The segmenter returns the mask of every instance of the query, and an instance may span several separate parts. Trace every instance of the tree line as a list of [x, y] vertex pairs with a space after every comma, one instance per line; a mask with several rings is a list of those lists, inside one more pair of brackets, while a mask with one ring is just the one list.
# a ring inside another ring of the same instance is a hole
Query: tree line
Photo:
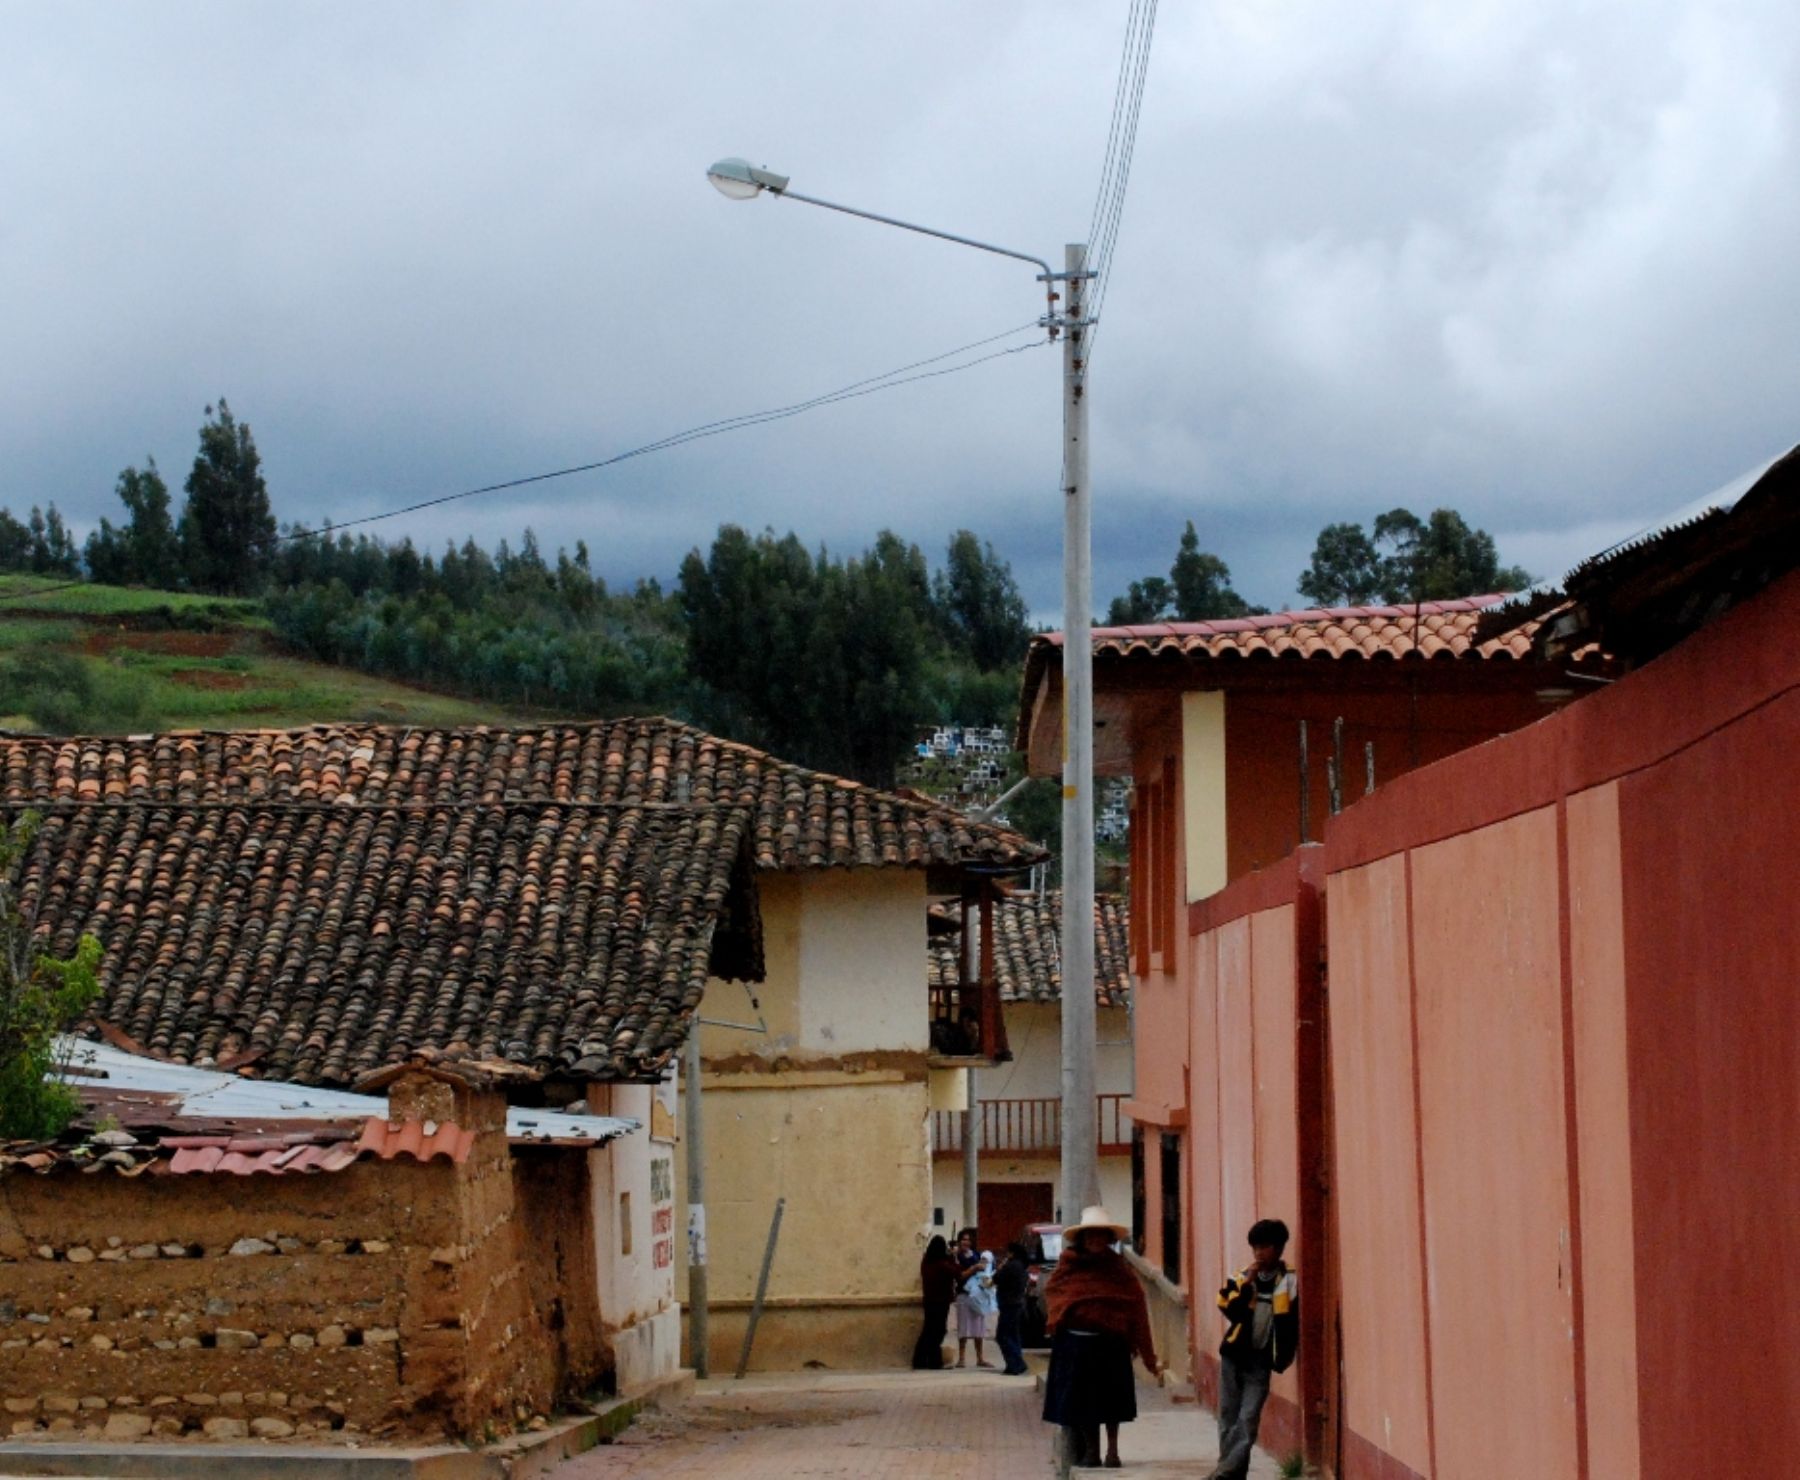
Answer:
[[[120, 524], [103, 518], [80, 552], [54, 505], [22, 522], [0, 509], [0, 569], [262, 599], [276, 633], [290, 649], [320, 660], [507, 705], [583, 714], [669, 712], [806, 765], [889, 784], [923, 724], [1010, 724], [1017, 700], [1018, 667], [1033, 630], [1009, 562], [972, 531], [956, 531], [935, 567], [919, 546], [883, 530], [866, 550], [846, 555], [806, 546], [797, 535], [722, 526], [708, 547], [689, 552], [670, 591], [651, 579], [614, 591], [593, 569], [585, 543], [547, 555], [531, 532], [488, 551], [469, 539], [436, 552], [349, 531], [277, 523], [252, 432], [223, 399], [207, 408], [179, 514], [153, 457], [119, 474]], [[1318, 604], [1366, 604], [1467, 595], [1529, 584], [1522, 569], [1500, 566], [1494, 539], [1445, 508], [1422, 519], [1396, 508], [1372, 522], [1326, 525], [1296, 587]], [[1132, 581], [1106, 612], [1112, 624], [1241, 617], [1265, 612], [1236, 592], [1225, 560], [1203, 548], [1193, 520], [1182, 529], [1169, 571]]]
[[[1331, 523], [1318, 534], [1308, 567], [1297, 576], [1296, 587], [1301, 596], [1321, 607], [1434, 601], [1523, 590], [1534, 580], [1521, 566], [1500, 564], [1496, 542], [1487, 531], [1471, 527], [1455, 509], [1438, 508], [1423, 520], [1402, 506], [1374, 517], [1372, 532], [1356, 521]], [[1126, 593], [1112, 600], [1106, 617], [1109, 625], [1136, 625], [1170, 621], [1207, 621], [1266, 615], [1268, 608], [1250, 604], [1233, 589], [1229, 567], [1220, 557], [1200, 549], [1195, 524], [1188, 520], [1167, 577], [1152, 575], [1130, 582]]]

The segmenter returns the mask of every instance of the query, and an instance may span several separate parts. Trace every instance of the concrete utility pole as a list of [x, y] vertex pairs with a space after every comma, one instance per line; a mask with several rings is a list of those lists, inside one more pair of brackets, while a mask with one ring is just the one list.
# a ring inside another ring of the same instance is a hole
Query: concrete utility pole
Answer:
[[1066, 246], [1065, 272], [1063, 441], [1064, 545], [1064, 762], [1062, 816], [1063, 906], [1061, 927], [1062, 1035], [1061, 1216], [1071, 1221], [1100, 1200], [1097, 1153], [1096, 1008], [1094, 989], [1094, 882], [1091, 521], [1089, 484], [1086, 245]]
[[[963, 1224], [979, 1227], [978, 1209], [980, 1114], [977, 1086], [977, 1071], [972, 1067], [966, 1070], [966, 1107], [961, 1116]], [[978, 979], [981, 956], [977, 936], [981, 926], [981, 913], [977, 911], [965, 913], [965, 925], [962, 935], [961, 981], [966, 982]]]
[[[734, 156], [714, 163], [706, 174], [725, 197], [742, 202], [763, 195], [805, 203], [1037, 265], [1049, 299], [1049, 311], [1040, 322], [1053, 338], [1064, 336], [1064, 686], [1065, 698], [1063, 819], [1063, 1034], [1062, 1195], [1064, 1213], [1073, 1220], [1088, 1205], [1099, 1203], [1093, 943], [1093, 745], [1091, 667], [1091, 527], [1088, 480], [1087, 345], [1089, 341], [1087, 245], [1067, 245], [1064, 272], [1056, 272], [1042, 259], [993, 244], [795, 192], [788, 177]], [[1064, 312], [1056, 312], [1056, 284], [1065, 287]]]
[[688, 1204], [688, 1287], [690, 1352], [693, 1372], [701, 1379], [709, 1375], [708, 1344], [709, 1329], [701, 1076], [700, 1024], [697, 1019], [692, 1023], [686, 1045], [683, 1092], [686, 1146], [686, 1188]]

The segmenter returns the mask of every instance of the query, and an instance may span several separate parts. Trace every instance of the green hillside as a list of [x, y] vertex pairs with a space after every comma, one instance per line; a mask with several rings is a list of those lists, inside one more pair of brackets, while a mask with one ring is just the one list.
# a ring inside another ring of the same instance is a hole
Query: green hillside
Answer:
[[520, 714], [280, 653], [258, 602], [0, 574], [0, 728], [17, 731], [124, 733], [166, 729], [287, 728], [332, 721], [459, 725], [504, 722]]

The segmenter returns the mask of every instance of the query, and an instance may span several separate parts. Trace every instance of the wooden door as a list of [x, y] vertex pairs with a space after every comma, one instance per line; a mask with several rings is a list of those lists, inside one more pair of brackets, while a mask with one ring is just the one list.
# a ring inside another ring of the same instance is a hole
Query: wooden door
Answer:
[[1051, 1221], [1054, 1215], [1054, 1185], [1048, 1182], [981, 1182], [978, 1186], [978, 1234], [980, 1247], [997, 1251], [1010, 1241], [1017, 1239], [1028, 1224]]

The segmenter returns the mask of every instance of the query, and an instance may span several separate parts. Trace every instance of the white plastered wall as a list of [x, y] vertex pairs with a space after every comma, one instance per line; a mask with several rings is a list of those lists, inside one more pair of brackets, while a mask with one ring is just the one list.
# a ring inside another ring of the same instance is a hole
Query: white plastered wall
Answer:
[[[1061, 1008], [1055, 1003], [1012, 1003], [1006, 1007], [1008, 1039], [1015, 1056], [1011, 1063], [972, 1075], [975, 1092], [980, 1100], [1047, 1098], [1061, 1096]], [[1129, 1013], [1123, 1008], [1097, 1009], [1096, 1093], [1128, 1095], [1133, 1087]], [[1060, 1156], [1018, 1157], [998, 1151], [979, 1155], [978, 1181], [1060, 1182]], [[933, 1209], [942, 1215], [941, 1230], [946, 1231], [974, 1219], [962, 1200], [962, 1165], [960, 1159], [933, 1157]], [[1127, 1156], [1111, 1155], [1099, 1159], [1102, 1201], [1117, 1218], [1127, 1219], [1131, 1205], [1130, 1164]]]
[[608, 1102], [604, 1112], [638, 1121], [642, 1128], [589, 1153], [597, 1284], [603, 1326], [614, 1357], [618, 1392], [635, 1393], [678, 1370], [680, 1355], [680, 1324], [675, 1292], [675, 1146], [651, 1136], [653, 1098], [668, 1091], [640, 1085], [614, 1085], [590, 1094], [590, 1105], [604, 1093]]

